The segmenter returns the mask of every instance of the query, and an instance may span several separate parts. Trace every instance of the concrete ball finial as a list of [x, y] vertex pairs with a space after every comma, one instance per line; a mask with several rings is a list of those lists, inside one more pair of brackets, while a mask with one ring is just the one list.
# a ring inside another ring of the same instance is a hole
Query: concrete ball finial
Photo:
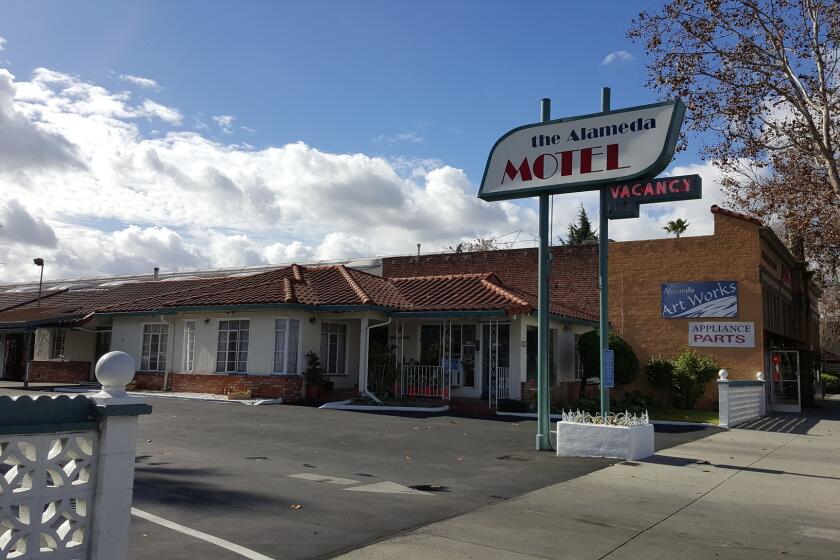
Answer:
[[729, 373], [727, 369], [723, 369], [719, 370], [719, 379], [722, 381], [728, 381], [728, 377]]
[[100, 358], [95, 367], [95, 375], [97, 379], [102, 385], [102, 391], [113, 396], [120, 396], [125, 395], [125, 388], [133, 379], [135, 372], [135, 366], [133, 358], [125, 352], [117, 351], [113, 351], [107, 353]]

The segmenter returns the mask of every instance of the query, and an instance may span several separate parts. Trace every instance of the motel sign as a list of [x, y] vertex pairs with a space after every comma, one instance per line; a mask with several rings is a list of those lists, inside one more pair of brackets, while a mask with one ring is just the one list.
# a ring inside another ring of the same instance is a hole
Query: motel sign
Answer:
[[684, 104], [678, 100], [674, 101], [588, 115], [561, 119], [516, 128], [500, 138], [491, 150], [478, 196], [485, 200], [499, 200], [532, 196], [540, 194], [555, 194], [593, 190], [603, 185], [654, 177], [663, 170], [671, 160], [685, 111]]

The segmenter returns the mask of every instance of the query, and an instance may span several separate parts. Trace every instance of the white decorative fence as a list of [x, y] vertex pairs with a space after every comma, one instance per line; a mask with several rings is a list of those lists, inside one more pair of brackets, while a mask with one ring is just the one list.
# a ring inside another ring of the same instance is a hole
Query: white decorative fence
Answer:
[[434, 397], [446, 399], [450, 398], [450, 371], [441, 366], [403, 365], [401, 369], [401, 389], [403, 396], [420, 397]]
[[720, 370], [718, 382], [719, 398], [719, 426], [729, 428], [766, 415], [766, 402], [765, 383], [762, 372], [757, 373], [757, 381], [729, 381], [727, 370]]
[[511, 399], [511, 379], [518, 379], [518, 369], [507, 367], [497, 367], [497, 382], [496, 386], [497, 396], [496, 400], [503, 399]]
[[126, 355], [115, 357], [109, 353], [97, 363], [96, 373], [104, 389], [92, 399], [82, 396], [0, 397], [0, 505], [0, 559], [33, 560], [120, 560], [127, 558], [128, 536], [133, 480], [137, 416], [152, 411], [141, 399], [126, 396], [124, 388], [134, 375], [133, 361]]

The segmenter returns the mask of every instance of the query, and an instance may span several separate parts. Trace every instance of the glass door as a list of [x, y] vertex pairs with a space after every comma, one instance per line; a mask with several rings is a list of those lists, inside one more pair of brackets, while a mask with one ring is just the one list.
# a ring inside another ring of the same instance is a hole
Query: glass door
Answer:
[[771, 401], [773, 411], [801, 413], [800, 399], [800, 368], [798, 351], [771, 351]]

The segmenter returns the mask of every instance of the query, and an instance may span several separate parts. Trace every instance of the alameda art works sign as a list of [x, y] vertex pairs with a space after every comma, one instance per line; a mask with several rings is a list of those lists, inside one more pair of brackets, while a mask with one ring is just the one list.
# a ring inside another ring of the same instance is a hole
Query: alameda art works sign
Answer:
[[721, 318], [733, 318], [738, 316], [738, 285], [736, 281], [708, 281], [704, 282], [674, 283], [662, 283], [662, 316], [667, 319], [716, 317]]
[[673, 156], [676, 142], [685, 112], [684, 103], [677, 101], [661, 103], [551, 121], [519, 127], [502, 136], [492, 148], [485, 170], [478, 196], [485, 200], [499, 200], [597, 189], [608, 184], [654, 177], [666, 167]]
[[688, 343], [690, 347], [732, 347], [755, 348], [755, 330], [753, 322], [689, 322]]

